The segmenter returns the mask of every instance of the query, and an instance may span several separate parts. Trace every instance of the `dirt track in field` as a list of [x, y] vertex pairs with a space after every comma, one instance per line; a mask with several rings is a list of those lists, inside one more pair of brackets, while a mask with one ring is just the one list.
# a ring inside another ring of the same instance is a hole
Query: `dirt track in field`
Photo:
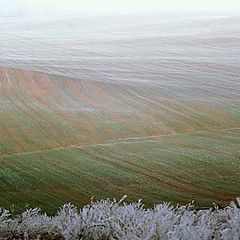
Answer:
[[[227, 112], [227, 106], [220, 111], [207, 101], [192, 101], [187, 95], [185, 99], [170, 96], [160, 87], [139, 83], [116, 83], [73, 79], [41, 73], [21, 70], [0, 68], [1, 84], [0, 92], [2, 102], [0, 106], [1, 114], [0, 121], [1, 141], [2, 145], [0, 150], [2, 154], [9, 154], [23, 151], [32, 151], [49, 148], [50, 149], [75, 144], [80, 145], [112, 140], [122, 138], [141, 137], [182, 132], [189, 132], [201, 130], [212, 130], [238, 127], [237, 118]], [[233, 98], [226, 98], [226, 104], [232, 104], [236, 105], [238, 100]]]
[[[234, 111], [229, 111], [228, 105], [237, 110], [240, 106], [238, 97], [221, 96], [220, 92], [216, 99], [221, 97], [221, 103], [213, 104], [212, 99], [208, 98], [197, 101], [186, 94], [184, 98], [171, 95], [167, 89], [157, 84], [152, 86], [146, 83], [126, 83], [83, 80], [24, 70], [0, 68], [0, 156], [5, 167], [14, 171], [17, 176], [23, 174], [33, 179], [38, 179], [36, 184], [48, 188], [46, 194], [51, 194], [75, 201], [79, 198], [86, 200], [91, 194], [85, 186], [80, 189], [85, 192], [82, 196], [77, 189], [64, 187], [61, 183], [54, 183], [34, 173], [29, 173], [28, 167], [24, 165], [16, 165], [11, 159], [34, 158], [43, 155], [64, 151], [78, 151], [85, 156], [101, 164], [120, 170], [124, 173], [132, 175], [166, 191], [176, 191], [176, 194], [188, 194], [196, 198], [214, 200], [225, 203], [230, 201], [236, 195], [228, 191], [216, 189], [212, 187], [213, 178], [204, 173], [205, 163], [209, 156], [229, 156], [229, 150], [211, 149], [211, 145], [214, 141], [214, 134], [228, 133], [232, 130], [239, 131], [239, 124], [238, 117]], [[66, 174], [75, 176], [77, 170], [72, 167], [70, 162], [63, 165], [57, 165], [57, 154], [50, 166], [52, 172], [60, 176], [58, 172], [63, 169]], [[181, 154], [181, 162], [176, 162], [172, 156], [168, 163], [164, 157], [158, 154], [159, 148], [172, 154]], [[185, 158], [202, 166], [200, 173], [184, 162]], [[213, 167], [212, 172], [220, 182], [222, 177], [226, 177], [220, 168], [217, 172]], [[192, 143], [194, 136], [201, 132], [205, 134], [196, 144]], [[105, 193], [110, 192], [94, 178], [95, 185]], [[154, 150], [141, 146], [148, 146], [149, 141], [155, 144]], [[202, 147], [209, 141], [210, 153], [204, 153], [209, 147]], [[193, 151], [199, 151], [196, 156], [190, 156]], [[28, 194], [29, 200], [31, 195], [29, 189], [24, 189]], [[181, 141], [189, 135], [191, 140]], [[150, 164], [161, 164], [155, 168]], [[138, 154], [132, 160], [131, 154]], [[228, 174], [236, 174], [228, 170]], [[202, 183], [210, 181], [210, 185]], [[123, 149], [128, 145], [128, 151]], [[235, 157], [231, 159], [235, 163]], [[184, 172], [184, 176], [178, 175]], [[199, 155], [202, 150], [203, 156]], [[232, 156], [237, 156], [236, 152]]]

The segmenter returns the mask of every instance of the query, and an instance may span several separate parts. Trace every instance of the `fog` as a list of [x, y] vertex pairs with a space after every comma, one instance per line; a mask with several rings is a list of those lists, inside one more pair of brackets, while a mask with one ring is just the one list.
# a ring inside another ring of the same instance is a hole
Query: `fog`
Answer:
[[88, 79], [100, 81], [114, 81], [141, 82], [160, 85], [175, 93], [180, 94], [189, 90], [189, 95], [197, 97], [196, 91], [202, 86], [206, 91], [201, 92], [204, 96], [216, 90], [216, 86], [228, 86], [228, 90], [218, 87], [218, 91], [225, 91], [223, 95], [238, 95], [240, 72], [239, 67], [240, 43], [240, 17], [217, 14], [170, 14], [156, 13], [154, 14], [130, 14], [93, 17], [85, 16], [46, 18], [32, 20], [26, 19], [21, 20], [4, 17], [0, 18], [0, 66], [28, 69], [68, 76], [80, 79]]
[[105, 0], [38, 0], [0, 0], [0, 15], [17, 16], [38, 16], [53, 15], [86, 14], [109, 13], [124, 13], [131, 12], [154, 11], [215, 11], [227, 11], [240, 12], [240, 2], [237, 0], [185, 0], [146, 0], [136, 1], [138, 0], [114, 0], [116, 1]]

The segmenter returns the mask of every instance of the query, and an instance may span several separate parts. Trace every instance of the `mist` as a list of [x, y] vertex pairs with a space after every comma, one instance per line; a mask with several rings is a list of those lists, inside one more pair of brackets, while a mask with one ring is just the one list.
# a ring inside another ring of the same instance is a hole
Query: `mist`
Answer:
[[177, 1], [179, 0], [171, 0], [167, 1], [163, 0], [144, 0], [140, 1], [134, 0], [126, 1], [128, 0], [118, 0], [114, 1], [106, 0], [99, 1], [95, 0], [79, 0], [81, 1], [73, 0], [49, 0], [51, 1], [44, 0], [40, 1], [40, 0], [33, 1], [27, 0], [8, 0], [10, 1], [0, 0], [0, 16], [33, 16], [58, 15], [84, 14], [119, 13], [158, 11], [192, 11], [231, 12], [240, 13], [240, 2], [237, 0], [224, 0], [220, 1], [214, 0], [211, 1], [207, 0], [197, 0], [193, 1], [187, 0]]

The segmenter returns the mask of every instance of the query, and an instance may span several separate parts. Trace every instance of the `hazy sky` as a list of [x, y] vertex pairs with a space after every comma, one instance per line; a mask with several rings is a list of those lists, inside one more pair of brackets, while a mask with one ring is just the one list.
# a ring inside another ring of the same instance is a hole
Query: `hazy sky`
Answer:
[[144, 11], [145, 10], [151, 11], [152, 10], [199, 10], [222, 11], [240, 11], [240, 0], [0, 0], [0, 14], [23, 14], [62, 13], [79, 13], [114, 12]]

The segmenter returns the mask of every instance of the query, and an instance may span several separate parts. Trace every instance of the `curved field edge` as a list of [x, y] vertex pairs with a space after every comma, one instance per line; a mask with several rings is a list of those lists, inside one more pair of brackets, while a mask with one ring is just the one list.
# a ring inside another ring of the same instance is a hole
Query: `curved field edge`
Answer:
[[214, 91], [199, 97], [192, 94], [191, 89], [198, 93], [199, 86], [191, 85], [182, 87], [179, 83], [168, 85], [157, 83], [109, 82], [74, 79], [42, 73], [13, 69], [0, 68], [0, 154], [1, 187], [0, 204], [4, 206], [14, 205], [20, 211], [27, 203], [31, 206], [39, 206], [50, 213], [67, 201], [83, 207], [93, 195], [97, 199], [128, 194], [130, 202], [141, 198], [150, 206], [161, 200], [185, 204], [194, 199], [199, 207], [209, 206], [213, 201], [225, 205], [239, 195], [239, 156], [240, 136], [239, 129], [239, 99], [237, 94], [231, 94], [231, 83], [212, 86]]
[[21, 210], [28, 204], [41, 207], [44, 211], [53, 212], [66, 201], [82, 206], [88, 203], [91, 198], [99, 199], [127, 194], [131, 202], [141, 198], [149, 207], [160, 201], [168, 201], [174, 204], [180, 203], [185, 204], [195, 199], [196, 207], [204, 207], [211, 206], [212, 202], [225, 205], [238, 196], [240, 183], [239, 176], [240, 169], [239, 158], [240, 131], [222, 131], [206, 132], [202, 131], [191, 134], [177, 134], [168, 136], [133, 139], [118, 140], [89, 145], [73, 146], [62, 149], [58, 149], [28, 153], [22, 153], [0, 157], [1, 187], [0, 203], [4, 206], [15, 205], [16, 210]]
[[231, 83], [211, 86], [215, 92], [206, 92], [205, 96], [192, 95], [191, 90], [198, 91], [199, 85], [181, 86], [181, 83], [170, 84], [162, 83], [111, 82], [75, 79], [35, 72], [14, 69], [0, 68], [0, 154], [10, 154], [20, 152], [25, 152], [64, 147], [70, 145], [89, 144], [124, 138], [137, 137], [143, 137], [204, 130], [239, 128], [239, 121], [240, 107], [238, 95], [232, 93]]
[[4, 240], [9, 239], [53, 239], [57, 240], [62, 239], [70, 240], [81, 239], [90, 239], [94, 240], [103, 239], [137, 239], [197, 239], [214, 239], [216, 240], [239, 239], [240, 235], [240, 209], [232, 203], [231, 207], [220, 209], [216, 207], [204, 210], [195, 210], [191, 204], [184, 206], [173, 207], [168, 203], [157, 204], [152, 209], [146, 209], [141, 201], [135, 202], [130, 204], [124, 203], [124, 198], [119, 201], [107, 199], [94, 202], [85, 206], [80, 210], [72, 204], [66, 204], [58, 210], [57, 214], [51, 216], [41, 213], [39, 208], [29, 209], [17, 215], [11, 211], [0, 209], [0, 239]]

